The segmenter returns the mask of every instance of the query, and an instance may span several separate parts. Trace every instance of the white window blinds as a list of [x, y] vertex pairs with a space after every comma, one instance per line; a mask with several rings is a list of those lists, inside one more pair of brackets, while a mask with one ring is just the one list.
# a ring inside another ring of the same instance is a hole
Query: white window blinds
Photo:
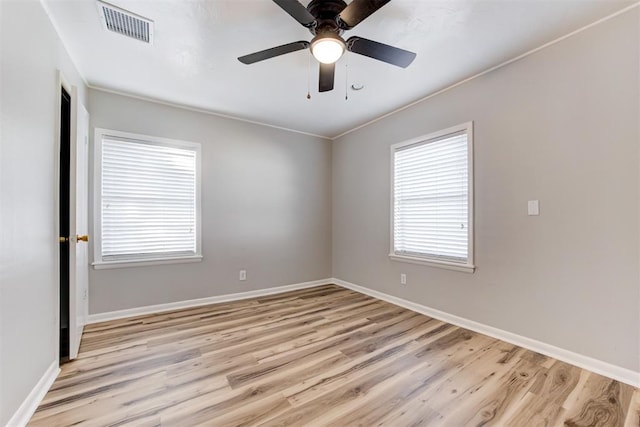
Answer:
[[102, 261], [155, 259], [197, 255], [197, 150], [107, 136], [102, 137], [101, 179], [101, 253]]
[[399, 147], [394, 150], [393, 197], [393, 242], [395, 254], [465, 264], [469, 262], [469, 180], [468, 137], [465, 131], [430, 140], [423, 141]]

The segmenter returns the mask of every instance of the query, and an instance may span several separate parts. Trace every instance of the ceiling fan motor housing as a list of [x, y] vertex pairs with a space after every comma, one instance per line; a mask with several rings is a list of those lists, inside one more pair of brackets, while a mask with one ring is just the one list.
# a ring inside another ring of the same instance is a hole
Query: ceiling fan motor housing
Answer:
[[316, 19], [316, 24], [308, 29], [314, 35], [333, 33], [339, 36], [345, 31], [340, 25], [338, 15], [346, 8], [347, 4], [342, 0], [312, 0], [307, 7], [307, 9]]

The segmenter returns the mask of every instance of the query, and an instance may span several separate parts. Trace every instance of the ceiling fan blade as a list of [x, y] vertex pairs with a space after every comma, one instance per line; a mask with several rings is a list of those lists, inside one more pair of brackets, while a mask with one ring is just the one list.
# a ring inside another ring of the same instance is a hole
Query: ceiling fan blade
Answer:
[[319, 92], [324, 92], [333, 90], [334, 86], [335, 63], [329, 64], [320, 63], [319, 78]]
[[306, 49], [309, 47], [309, 43], [306, 41], [299, 41], [287, 44], [256, 52], [254, 53], [239, 57], [238, 60], [245, 64], [250, 64], [275, 57], [300, 50]]
[[348, 38], [346, 44], [349, 51], [362, 55], [400, 67], [405, 68], [409, 66], [416, 57], [415, 53], [374, 41], [356, 36]]
[[306, 27], [310, 27], [313, 26], [316, 20], [314, 16], [297, 0], [272, 0], [280, 7], [291, 16], [301, 24]]
[[346, 30], [350, 30], [390, 1], [391, 0], [354, 0], [338, 15], [339, 19], [339, 24], [341, 28]]

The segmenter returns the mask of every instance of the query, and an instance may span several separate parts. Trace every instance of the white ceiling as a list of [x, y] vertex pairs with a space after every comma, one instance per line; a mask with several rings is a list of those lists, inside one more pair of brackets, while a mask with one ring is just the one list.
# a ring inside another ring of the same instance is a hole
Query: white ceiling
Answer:
[[[334, 92], [317, 93], [318, 63], [311, 63], [311, 99], [307, 100], [309, 52], [301, 51], [251, 65], [240, 64], [236, 57], [293, 41], [311, 39], [311, 34], [270, 0], [110, 0], [112, 4], [156, 21], [153, 46], [107, 31], [102, 27], [95, 2], [91, 0], [44, 0], [67, 48], [89, 85], [128, 93], [328, 137], [335, 136], [586, 25], [632, 4], [634, 0], [393, 0], [344, 36], [357, 35], [416, 52], [418, 57], [408, 69], [402, 69], [358, 55], [349, 53], [338, 62]], [[345, 86], [355, 82], [364, 84], [366, 88], [357, 92], [349, 90], [349, 99], [345, 101]], [[348, 61], [348, 81], [344, 70]]]

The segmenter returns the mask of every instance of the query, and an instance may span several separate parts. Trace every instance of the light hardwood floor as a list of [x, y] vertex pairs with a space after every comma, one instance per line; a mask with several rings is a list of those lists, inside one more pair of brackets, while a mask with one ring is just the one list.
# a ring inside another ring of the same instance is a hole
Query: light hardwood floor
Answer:
[[640, 426], [640, 392], [634, 388], [516, 346], [462, 329], [337, 286], [325, 286], [278, 295], [95, 324], [86, 328], [78, 360], [66, 364], [30, 422], [31, 426], [158, 426], [185, 426], [202, 425], [225, 426], [455, 426]]

